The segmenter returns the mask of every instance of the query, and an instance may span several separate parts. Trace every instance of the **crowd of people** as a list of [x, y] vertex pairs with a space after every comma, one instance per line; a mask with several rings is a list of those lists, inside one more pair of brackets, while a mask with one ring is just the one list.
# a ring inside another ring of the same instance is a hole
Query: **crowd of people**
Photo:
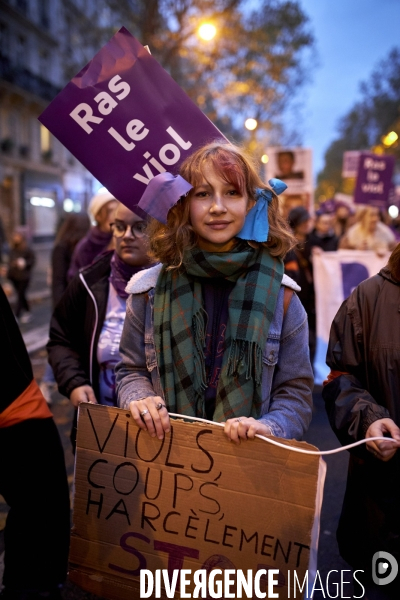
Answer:
[[313, 255], [323, 252], [333, 252], [340, 249], [361, 250], [373, 251], [380, 255], [384, 255], [393, 250], [400, 238], [399, 234], [395, 226], [391, 227], [384, 222], [388, 219], [388, 214], [373, 206], [363, 206], [356, 210], [351, 205], [341, 201], [330, 200], [322, 204], [312, 217], [307, 207], [297, 206], [288, 213], [288, 221], [296, 239], [297, 243], [285, 257], [285, 272], [302, 287], [298, 295], [308, 315], [310, 355], [313, 364], [316, 348], [316, 317], [315, 294], [313, 271]]
[[[397, 235], [374, 206], [356, 212], [344, 202], [327, 202], [312, 217], [305, 206], [294, 207], [286, 220], [279, 210], [279, 195], [286, 186], [276, 179], [263, 183], [250, 159], [233, 144], [215, 142], [198, 149], [182, 163], [178, 177], [164, 172], [150, 181], [140, 210], [124, 206], [105, 190], [94, 196], [89, 207], [91, 225], [85, 215], [68, 215], [59, 229], [52, 255], [52, 291], [53, 309], [47, 348], [50, 363], [39, 393], [16, 322], [10, 322], [10, 309], [2, 295], [3, 369], [17, 374], [0, 409], [0, 442], [3, 455], [20, 442], [25, 430], [32, 436], [45, 426], [54, 448], [52, 460], [57, 461], [59, 442], [47, 401], [52, 380], [77, 409], [83, 401], [128, 409], [139, 427], [160, 440], [170, 431], [170, 412], [224, 423], [226, 437], [237, 444], [260, 434], [302, 440], [311, 420], [315, 339], [315, 301], [312, 260], [315, 254], [344, 248], [393, 252], [387, 268], [357, 288], [341, 308], [333, 324], [327, 362], [332, 371], [323, 392], [331, 425], [342, 443], [384, 434], [393, 441], [373, 441], [351, 454], [347, 491], [339, 531], [340, 553], [354, 568], [363, 569], [377, 550], [386, 550], [399, 559], [400, 524], [397, 507], [400, 500], [399, 462], [396, 451], [400, 444], [400, 353], [397, 321], [400, 303], [400, 246], [396, 246]], [[43, 538], [36, 549], [35, 575], [28, 572], [25, 579], [15, 578], [16, 566], [21, 559], [12, 542], [25, 520], [22, 491], [7, 479], [10, 469], [18, 469], [22, 454], [12, 451], [4, 476], [0, 468], [0, 490], [11, 508], [7, 521], [4, 600], [56, 599], [66, 573], [65, 519], [69, 509], [65, 499], [65, 466], [58, 464], [60, 513], [54, 517], [59, 527], [59, 553], [54, 553], [51, 572]], [[26, 296], [35, 256], [21, 233], [16, 232], [12, 238], [7, 276], [16, 290], [15, 319], [30, 314]], [[383, 592], [367, 580], [368, 598], [396, 598], [400, 587], [395, 583]], [[31, 475], [43, 482], [43, 493], [47, 493], [49, 464], [39, 459]], [[75, 448], [76, 417], [72, 425], [71, 440]]]

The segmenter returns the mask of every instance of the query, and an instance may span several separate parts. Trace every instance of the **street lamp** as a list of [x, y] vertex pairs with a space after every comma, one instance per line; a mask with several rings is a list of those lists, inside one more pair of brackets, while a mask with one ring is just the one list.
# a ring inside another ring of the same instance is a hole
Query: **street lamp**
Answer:
[[398, 134], [394, 131], [392, 131], [382, 138], [382, 143], [383, 141], [384, 146], [389, 147], [393, 145], [398, 139]]
[[252, 118], [248, 118], [245, 122], [245, 126], [249, 131], [253, 131], [256, 129], [258, 124], [256, 119]]
[[215, 37], [217, 30], [215, 26], [213, 24], [209, 23], [202, 23], [198, 29], [198, 34], [200, 38], [206, 41], [210, 41], [211, 40]]

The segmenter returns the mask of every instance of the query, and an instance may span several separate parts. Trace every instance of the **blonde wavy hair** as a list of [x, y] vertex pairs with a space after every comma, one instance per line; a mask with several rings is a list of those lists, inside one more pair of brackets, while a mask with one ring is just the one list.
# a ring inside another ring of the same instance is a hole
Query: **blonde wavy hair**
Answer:
[[[249, 202], [255, 201], [255, 191], [257, 187], [272, 191], [273, 198], [268, 207], [269, 235], [268, 241], [261, 244], [250, 242], [252, 246], [263, 246], [269, 249], [272, 256], [283, 258], [288, 251], [295, 245], [296, 241], [287, 223], [281, 215], [279, 209], [278, 199], [271, 188], [261, 180], [252, 161], [239, 147], [229, 143], [214, 142], [201, 147], [184, 161], [180, 169], [180, 175], [185, 179], [195, 188], [204, 180], [204, 166], [211, 166], [218, 175], [231, 184], [243, 195], [247, 195]], [[190, 222], [189, 211], [190, 200], [193, 190], [186, 197], [180, 199], [176, 205], [168, 211], [167, 226], [154, 219], [150, 221], [147, 230], [149, 236], [150, 250], [150, 256], [155, 260], [167, 265], [169, 269], [175, 269], [182, 266], [184, 252], [196, 246], [199, 239]]]

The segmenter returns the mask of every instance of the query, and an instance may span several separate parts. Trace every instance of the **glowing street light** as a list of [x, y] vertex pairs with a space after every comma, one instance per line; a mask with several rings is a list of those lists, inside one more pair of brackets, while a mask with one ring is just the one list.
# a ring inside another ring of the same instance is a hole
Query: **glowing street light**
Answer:
[[198, 33], [201, 39], [208, 41], [212, 40], [215, 36], [217, 31], [216, 27], [213, 24], [209, 23], [204, 23], [198, 28]]
[[382, 140], [383, 144], [387, 147], [389, 147], [395, 143], [398, 139], [398, 135], [396, 132], [392, 131], [382, 138]]
[[248, 130], [252, 131], [256, 129], [258, 124], [256, 119], [252, 118], [248, 118], [245, 122], [245, 126]]

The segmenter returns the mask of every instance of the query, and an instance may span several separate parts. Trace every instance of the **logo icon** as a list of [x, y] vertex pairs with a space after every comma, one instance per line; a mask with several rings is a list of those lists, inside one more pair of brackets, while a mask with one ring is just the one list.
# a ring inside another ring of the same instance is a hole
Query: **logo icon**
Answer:
[[398, 563], [394, 556], [387, 552], [383, 551], [378, 551], [373, 555], [372, 562], [372, 579], [375, 584], [381, 586], [386, 585], [394, 581], [398, 573]]

